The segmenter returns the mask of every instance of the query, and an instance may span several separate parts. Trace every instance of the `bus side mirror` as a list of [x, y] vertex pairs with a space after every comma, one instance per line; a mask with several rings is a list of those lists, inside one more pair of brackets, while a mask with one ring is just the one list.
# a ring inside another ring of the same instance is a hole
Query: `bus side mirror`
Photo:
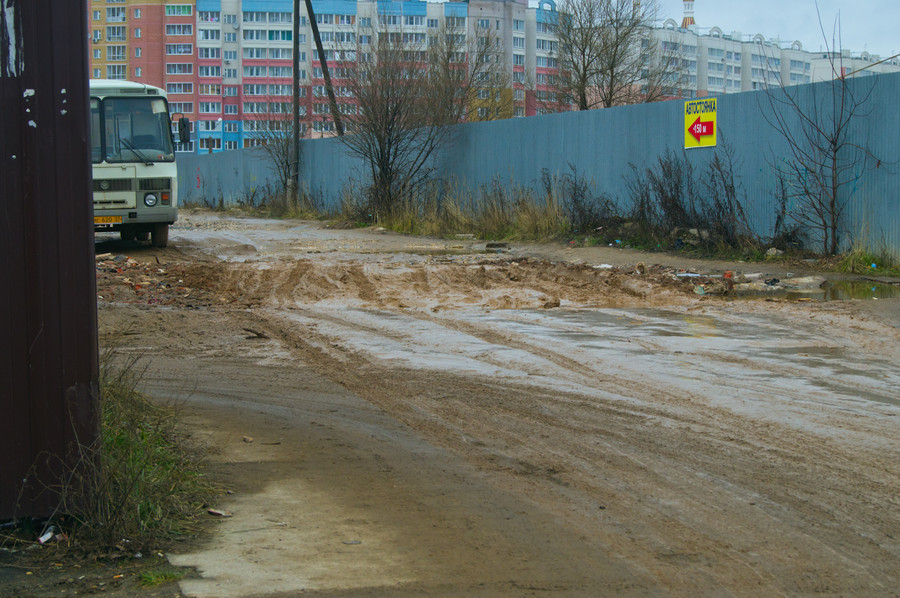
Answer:
[[179, 143], [185, 144], [190, 142], [190, 120], [186, 117], [181, 117], [178, 121]]

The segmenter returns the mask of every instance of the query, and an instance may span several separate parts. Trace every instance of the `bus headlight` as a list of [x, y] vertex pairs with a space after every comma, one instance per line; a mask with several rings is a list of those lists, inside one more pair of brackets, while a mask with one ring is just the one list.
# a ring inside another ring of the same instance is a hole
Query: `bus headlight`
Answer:
[[150, 207], [154, 207], [158, 202], [158, 198], [156, 194], [152, 193], [147, 193], [144, 197], [144, 202], [146, 206]]

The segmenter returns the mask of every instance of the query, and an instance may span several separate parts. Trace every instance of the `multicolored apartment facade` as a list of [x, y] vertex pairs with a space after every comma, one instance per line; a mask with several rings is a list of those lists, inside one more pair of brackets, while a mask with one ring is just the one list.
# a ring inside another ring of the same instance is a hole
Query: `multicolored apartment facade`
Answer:
[[[171, 109], [190, 117], [194, 141], [178, 150], [217, 152], [260, 144], [266, 121], [290, 113], [293, 57], [293, 0], [89, 0], [89, 29], [91, 33], [91, 78], [131, 79], [161, 87], [167, 90]], [[530, 116], [559, 110], [554, 87], [559, 47], [552, 26], [557, 17], [555, 0], [541, 0], [537, 6], [529, 6], [528, 0], [473, 0], [469, 2], [427, 2], [419, 0], [312, 0], [340, 109], [352, 109], [343, 68], [372, 41], [376, 31], [395, 28], [413, 43], [423, 43], [439, 31], [449, 32], [465, 42], [489, 32], [505, 57], [509, 84], [500, 107], [492, 108], [475, 100], [469, 111], [469, 120]], [[785, 48], [776, 40], [725, 33], [715, 26], [701, 33], [693, 21], [693, 0], [685, 0], [685, 18], [680, 26], [671, 18], [652, 31], [660, 46], [680, 64], [678, 97], [692, 98], [754, 90], [777, 84], [794, 85], [833, 77], [832, 58], [804, 51], [797, 41]], [[322, 73], [304, 4], [300, 3], [299, 65], [302, 132], [307, 137], [330, 135], [334, 129]], [[847, 67], [864, 74], [900, 70], [897, 59], [879, 64], [877, 56], [852, 57], [847, 53]]]
[[[91, 33], [91, 78], [130, 79], [166, 88], [172, 112], [183, 112], [193, 122], [195, 140], [180, 151], [222, 151], [260, 144], [258, 130], [273, 114], [290, 114], [293, 54], [293, 0], [89, 0], [89, 29]], [[443, 26], [455, 31], [464, 39], [486, 29], [503, 48], [508, 48], [511, 102], [504, 102], [503, 113], [491, 113], [490, 118], [524, 116], [542, 113], [542, 100], [553, 93], [550, 82], [556, 70], [556, 42], [549, 24], [555, 16], [554, 0], [545, 0], [541, 8], [529, 8], [526, 0], [433, 3], [411, 0], [366, 2], [351, 0], [314, 0], [313, 5], [339, 103], [349, 106], [341, 63], [354, 59], [346, 48], [369, 45], [377, 28], [397, 27], [413, 40], [423, 40]], [[333, 129], [323, 76], [305, 9], [301, 2], [299, 46], [301, 115], [304, 136], [330, 135]], [[487, 108], [475, 108], [474, 117]]]

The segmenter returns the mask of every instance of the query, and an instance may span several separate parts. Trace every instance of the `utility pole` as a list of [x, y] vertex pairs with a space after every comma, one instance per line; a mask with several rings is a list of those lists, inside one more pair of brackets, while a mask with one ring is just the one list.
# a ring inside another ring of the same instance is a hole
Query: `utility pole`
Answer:
[[293, 127], [292, 164], [291, 175], [293, 199], [297, 200], [299, 196], [299, 166], [300, 154], [299, 113], [299, 32], [299, 12], [300, 0], [294, 0], [293, 7], [293, 78], [292, 101]]
[[89, 126], [86, 0], [3, 0], [0, 12], [0, 216], [0, 379], [5, 386], [0, 395], [0, 520], [52, 514], [58, 498], [45, 489], [58, 485], [64, 473], [79, 470], [79, 446], [93, 446], [99, 435], [98, 348]]
[[333, 89], [326, 58], [317, 24], [316, 16], [312, 6], [312, 0], [305, 0], [305, 2], [320, 62], [323, 72], [323, 77], [325, 81], [330, 107], [338, 136], [344, 136], [344, 130], [340, 114]]

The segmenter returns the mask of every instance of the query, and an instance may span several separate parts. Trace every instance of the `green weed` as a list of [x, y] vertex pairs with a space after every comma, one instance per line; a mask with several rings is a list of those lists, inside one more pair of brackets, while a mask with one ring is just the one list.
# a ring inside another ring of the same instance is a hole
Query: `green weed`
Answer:
[[197, 518], [206, 504], [212, 500], [215, 490], [202, 474], [203, 463], [199, 450], [191, 444], [187, 435], [179, 425], [175, 408], [150, 402], [137, 388], [141, 373], [135, 356], [117, 363], [110, 350], [101, 357], [100, 385], [101, 399], [101, 436], [96, 446], [80, 446], [81, 456], [79, 464], [56, 490], [60, 497], [59, 513], [64, 515], [63, 527], [71, 539], [85, 547], [111, 547], [125, 540], [135, 549], [184, 536], [195, 530]]
[[163, 584], [181, 580], [185, 575], [185, 571], [172, 568], [168, 568], [160, 570], [151, 570], [143, 571], [140, 575], [140, 585], [144, 587], [155, 587]]

